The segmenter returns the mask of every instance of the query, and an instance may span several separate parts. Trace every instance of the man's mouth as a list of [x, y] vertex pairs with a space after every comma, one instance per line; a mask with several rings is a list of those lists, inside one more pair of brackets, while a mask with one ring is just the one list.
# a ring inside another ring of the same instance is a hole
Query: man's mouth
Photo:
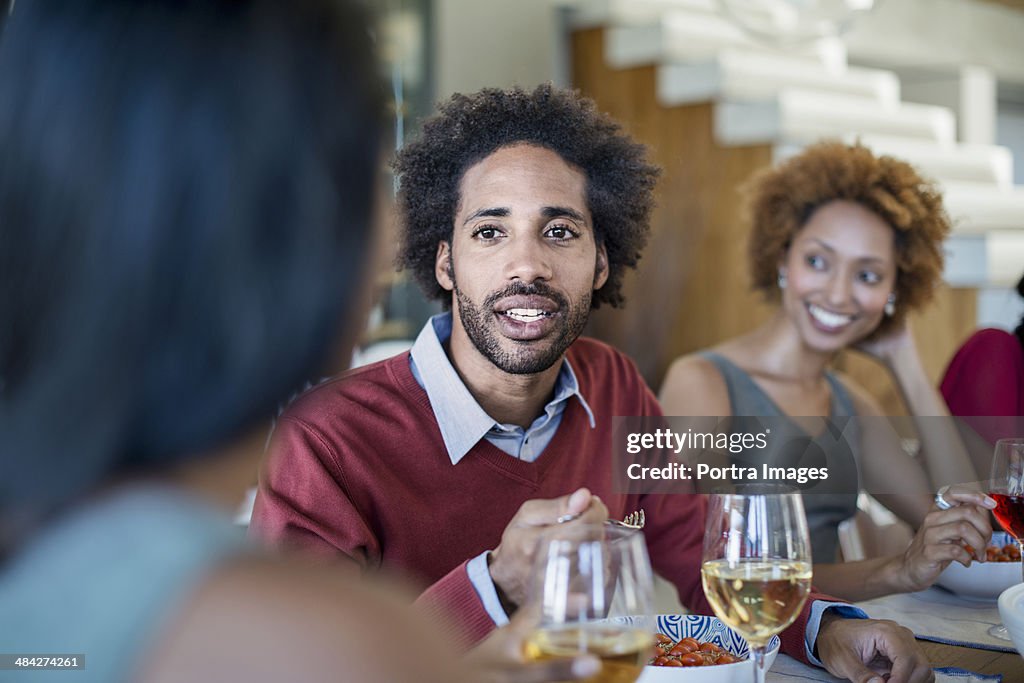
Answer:
[[493, 309], [503, 335], [518, 342], [525, 342], [537, 340], [546, 337], [556, 328], [556, 319], [560, 314], [560, 307], [558, 302], [546, 296], [537, 294], [517, 294], [502, 298], [496, 302]]
[[549, 297], [537, 294], [516, 294], [509, 296], [505, 296], [494, 303], [493, 309], [497, 314], [507, 316], [521, 322], [533, 322], [556, 315], [560, 308], [559, 303]]
[[528, 308], [513, 308], [503, 312], [503, 314], [515, 320], [526, 323], [535, 322], [553, 315], [554, 314], [540, 309]]
[[807, 309], [812, 319], [822, 327], [832, 330], [844, 327], [852, 322], [856, 319], [856, 315], [838, 313], [814, 304], [807, 304]]

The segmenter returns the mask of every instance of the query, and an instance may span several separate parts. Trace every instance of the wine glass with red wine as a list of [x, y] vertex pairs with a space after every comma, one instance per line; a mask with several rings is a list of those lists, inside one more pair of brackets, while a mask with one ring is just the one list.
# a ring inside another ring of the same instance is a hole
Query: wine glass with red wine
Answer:
[[[994, 452], [989, 487], [989, 494], [996, 502], [996, 507], [993, 513], [999, 523], [1005, 531], [1013, 537], [1024, 552], [1024, 438], [1010, 438], [997, 441]], [[988, 630], [991, 635], [1008, 640], [1010, 636], [1003, 625]], [[1024, 579], [1024, 564], [1022, 564], [1022, 579]]]

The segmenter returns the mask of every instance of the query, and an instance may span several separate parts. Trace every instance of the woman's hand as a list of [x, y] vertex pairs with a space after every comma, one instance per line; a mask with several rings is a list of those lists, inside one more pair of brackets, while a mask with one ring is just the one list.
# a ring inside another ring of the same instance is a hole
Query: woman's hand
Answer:
[[918, 357], [917, 347], [909, 325], [905, 318], [901, 325], [884, 336], [861, 341], [855, 348], [859, 351], [877, 360], [890, 367], [894, 366], [900, 361], [908, 356]]
[[[995, 508], [995, 502], [985, 494], [958, 485], [951, 488], [942, 495], [946, 501], [956, 505], [946, 511], [933, 506], [904, 554], [896, 558], [894, 578], [901, 590], [911, 592], [925, 589], [932, 584], [950, 562], [957, 561], [968, 567], [973, 559], [984, 561], [986, 547], [992, 534], [987, 510]], [[974, 551], [973, 556], [964, 545], [970, 545]]]

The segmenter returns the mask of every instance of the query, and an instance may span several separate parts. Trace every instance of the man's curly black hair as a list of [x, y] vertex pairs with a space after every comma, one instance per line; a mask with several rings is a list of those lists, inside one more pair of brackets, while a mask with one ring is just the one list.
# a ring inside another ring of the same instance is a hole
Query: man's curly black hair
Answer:
[[456, 94], [440, 105], [438, 114], [425, 122], [421, 137], [400, 150], [392, 164], [400, 182], [398, 201], [402, 219], [402, 243], [397, 259], [398, 267], [410, 270], [428, 298], [446, 301], [447, 292], [435, 280], [435, 260], [439, 242], [451, 240], [462, 176], [471, 166], [503, 147], [519, 143], [535, 144], [550, 149], [584, 173], [587, 180], [587, 203], [593, 219], [596, 241], [606, 247], [610, 272], [606, 284], [593, 294], [592, 308], [608, 303], [617, 307], [623, 303], [622, 280], [626, 268], [635, 268], [647, 239], [653, 202], [652, 192], [660, 169], [646, 162], [646, 147], [631, 140], [611, 118], [597, 111], [594, 102], [573, 91], [543, 84], [529, 93], [519, 88], [504, 90], [489, 88], [470, 95]]

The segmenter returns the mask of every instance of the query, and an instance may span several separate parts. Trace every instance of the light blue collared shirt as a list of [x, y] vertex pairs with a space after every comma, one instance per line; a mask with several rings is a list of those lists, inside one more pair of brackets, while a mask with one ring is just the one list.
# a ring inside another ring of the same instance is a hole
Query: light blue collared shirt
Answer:
[[449, 360], [443, 345], [451, 336], [452, 313], [441, 313], [432, 317], [423, 328], [411, 350], [410, 368], [414, 377], [427, 394], [452, 464], [456, 464], [483, 438], [506, 453], [519, 459], [532, 462], [538, 458], [557, 431], [566, 405], [571, 398], [576, 397], [588, 416], [591, 428], [595, 428], [595, 421], [591, 408], [580, 392], [577, 378], [568, 360], [563, 362], [555, 384], [553, 397], [546, 405], [542, 414], [526, 429], [516, 425], [499, 423], [488, 415], [468, 390]]
[[[564, 361], [556, 381], [553, 399], [545, 406], [544, 412], [525, 430], [518, 425], [502, 424], [487, 415], [457, 374], [442, 345], [450, 338], [452, 329], [452, 313], [442, 313], [434, 316], [425, 324], [411, 350], [410, 369], [415, 379], [426, 392], [451, 461], [455, 466], [483, 437], [510, 456], [529, 461], [535, 461], [556, 433], [567, 403], [574, 395], [587, 413], [592, 430], [596, 424], [591, 408], [580, 392], [576, 376], [568, 360]], [[467, 574], [488, 614], [499, 628], [508, 623], [509, 619], [502, 606], [488, 568], [488, 550], [467, 563]], [[814, 601], [805, 632], [806, 654], [812, 663], [822, 666], [813, 653], [822, 615], [826, 609], [833, 608], [846, 618], [868, 618], [865, 612], [848, 604]]]

